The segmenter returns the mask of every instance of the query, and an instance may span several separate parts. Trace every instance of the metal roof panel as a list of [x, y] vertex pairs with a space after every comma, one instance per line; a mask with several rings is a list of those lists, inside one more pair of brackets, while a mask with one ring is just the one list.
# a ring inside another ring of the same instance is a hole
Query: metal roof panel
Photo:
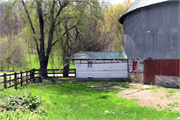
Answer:
[[135, 10], [145, 7], [152, 5], [153, 5], [164, 2], [171, 1], [173, 0], [136, 0], [129, 8], [120, 18], [119, 21], [122, 25], [123, 24], [123, 20], [126, 15]]
[[125, 52], [121, 51], [115, 51], [101, 52], [87, 51], [83, 51], [85, 52], [79, 52], [74, 55], [74, 59], [127, 59], [127, 55], [126, 57]]

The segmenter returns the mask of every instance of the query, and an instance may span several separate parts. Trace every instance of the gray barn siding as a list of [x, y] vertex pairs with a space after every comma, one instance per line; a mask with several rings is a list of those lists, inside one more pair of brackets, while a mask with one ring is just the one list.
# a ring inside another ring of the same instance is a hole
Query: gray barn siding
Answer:
[[[124, 46], [125, 52], [129, 59], [130, 58], [145, 58], [150, 57], [154, 59], [180, 59], [179, 40], [180, 36], [179, 35], [179, 27], [180, 29], [179, 20], [180, 22], [179, 15], [179, 6], [180, 6], [178, 1], [175, 1], [171, 2], [167, 2], [150, 6], [133, 11], [126, 16], [123, 21], [124, 33]], [[151, 31], [150, 33], [147, 31]], [[145, 14], [142, 13], [145, 12]]]

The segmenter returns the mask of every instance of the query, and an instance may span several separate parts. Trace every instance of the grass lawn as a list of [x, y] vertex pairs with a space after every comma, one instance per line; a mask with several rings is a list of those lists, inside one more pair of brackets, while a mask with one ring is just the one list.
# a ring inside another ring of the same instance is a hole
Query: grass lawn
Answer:
[[[33, 112], [26, 111], [22, 112], [18, 109], [14, 112], [8, 112], [4, 110], [0, 109], [3, 112], [0, 112], [0, 119], [26, 119], [30, 118], [35, 119], [96, 119], [100, 120], [115, 119], [139, 119], [143, 120], [148, 119], [166, 120], [164, 119], [170, 120], [170, 119], [174, 120], [180, 117], [179, 111], [174, 111], [164, 110], [160, 111], [152, 108], [142, 107], [135, 103], [136, 99], [131, 99], [129, 100], [117, 97], [116, 94], [122, 90], [105, 91], [100, 89], [96, 89], [91, 87], [86, 87], [98, 83], [96, 82], [83, 82], [79, 83], [72, 80], [74, 79], [60, 79], [64, 82], [58, 82], [58, 79], [51, 79], [52, 83], [56, 83], [58, 84], [45, 84], [43, 85], [33, 84], [26, 86], [23, 88], [19, 88], [17, 91], [12, 88], [5, 90], [0, 91], [1, 96], [0, 105], [4, 103], [8, 103], [8, 99], [16, 99], [11, 96], [21, 96], [29, 94], [33, 96], [37, 96], [40, 101], [40, 105], [39, 105], [38, 109]], [[128, 89], [128, 83], [122, 82], [98, 82], [100, 86], [106, 85], [110, 85], [107, 88], [114, 85], [123, 87]], [[46, 83], [50, 80], [45, 80]]]

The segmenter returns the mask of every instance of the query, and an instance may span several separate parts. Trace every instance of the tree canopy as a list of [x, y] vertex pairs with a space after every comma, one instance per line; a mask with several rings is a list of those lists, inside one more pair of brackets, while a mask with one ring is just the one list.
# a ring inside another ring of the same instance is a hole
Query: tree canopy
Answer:
[[[9, 1], [5, 1], [0, 4], [3, 16], [1, 19], [1, 35], [2, 37], [19, 36], [27, 44], [29, 53], [37, 54], [39, 59], [40, 69], [46, 69], [49, 61], [50, 54], [60, 56], [64, 64], [69, 63], [66, 57], [71, 57], [75, 53], [81, 51], [119, 51], [123, 50], [123, 34], [122, 25], [117, 21], [120, 17], [131, 4], [131, 0], [125, 0], [125, 3], [113, 5], [109, 4], [105, 1], [101, 3], [97, 0], [82, 0], [84, 1], [77, 0], [71, 1], [73, 0], [15, 0], [10, 2]], [[67, 70], [69, 67], [67, 65]], [[44, 76], [46, 75], [44, 72]]]

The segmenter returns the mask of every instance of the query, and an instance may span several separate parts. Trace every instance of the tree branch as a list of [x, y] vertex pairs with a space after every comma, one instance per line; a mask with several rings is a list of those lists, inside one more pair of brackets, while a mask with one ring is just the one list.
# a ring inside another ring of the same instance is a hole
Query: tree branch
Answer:
[[60, 9], [58, 11], [54, 20], [56, 21], [59, 16], [61, 12], [64, 8], [65, 7], [67, 6], [69, 2], [68, 1], [64, 1], [62, 5], [60, 1], [59, 0], [60, 5]]
[[36, 33], [31, 20], [29, 13], [23, 0], [20, 2], [22, 2], [24, 9], [28, 18], [28, 20], [29, 22], [34, 35], [33, 36], [34, 40], [36, 44], [37, 51], [39, 54], [40, 51], [39, 50], [38, 43], [36, 37], [35, 38]]
[[[74, 28], [77, 29], [77, 27], [76, 26], [72, 26], [72, 27], [68, 29], [68, 30], [64, 32], [62, 36], [63, 36], [72, 29]], [[61, 39], [59, 39], [55, 41], [51, 46], [53, 46]]]

